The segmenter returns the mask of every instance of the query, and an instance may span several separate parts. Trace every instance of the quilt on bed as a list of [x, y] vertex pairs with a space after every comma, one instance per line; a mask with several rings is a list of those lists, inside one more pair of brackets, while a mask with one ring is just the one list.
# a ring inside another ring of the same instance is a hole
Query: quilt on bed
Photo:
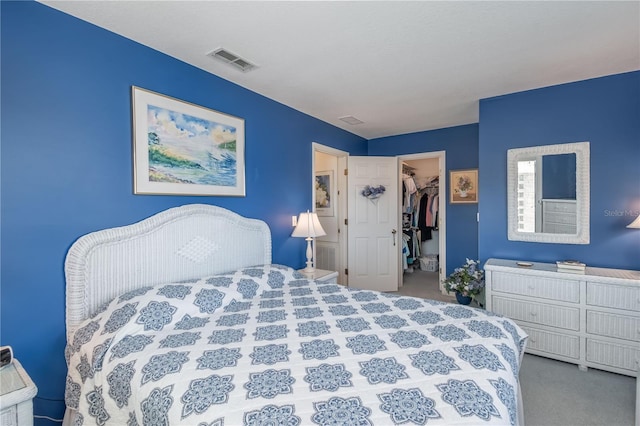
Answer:
[[77, 411], [76, 424], [155, 425], [280, 425], [499, 424], [517, 424], [518, 372], [527, 336], [513, 321], [471, 307], [355, 289], [307, 280], [293, 269], [279, 265], [264, 265], [194, 281], [168, 284], [143, 288], [115, 299], [78, 329], [66, 350], [69, 369], [66, 386], [66, 404]]

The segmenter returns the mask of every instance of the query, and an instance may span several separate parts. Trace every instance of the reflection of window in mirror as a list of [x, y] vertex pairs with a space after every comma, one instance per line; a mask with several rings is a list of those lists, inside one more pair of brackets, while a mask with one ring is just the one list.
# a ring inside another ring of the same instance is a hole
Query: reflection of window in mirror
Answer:
[[524, 159], [517, 162], [518, 183], [517, 191], [518, 211], [518, 231], [525, 232], [566, 233], [571, 234], [575, 233], [576, 165], [576, 157], [574, 153], [567, 154], [538, 156], [534, 158]]
[[518, 218], [518, 230], [522, 232], [535, 232], [536, 226], [536, 160], [527, 160], [523, 161], [518, 161], [517, 166], [518, 182], [518, 207], [519, 211]]

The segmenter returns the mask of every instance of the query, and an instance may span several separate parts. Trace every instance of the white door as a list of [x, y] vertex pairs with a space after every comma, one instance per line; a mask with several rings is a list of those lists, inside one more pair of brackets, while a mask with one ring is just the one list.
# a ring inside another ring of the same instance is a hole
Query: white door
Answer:
[[[350, 157], [348, 162], [348, 286], [357, 288], [381, 291], [398, 291], [398, 247], [401, 243], [401, 233], [398, 227], [398, 191], [399, 185], [398, 162], [396, 157]], [[385, 186], [385, 193], [377, 199], [369, 199], [361, 194], [367, 185], [371, 187]]]

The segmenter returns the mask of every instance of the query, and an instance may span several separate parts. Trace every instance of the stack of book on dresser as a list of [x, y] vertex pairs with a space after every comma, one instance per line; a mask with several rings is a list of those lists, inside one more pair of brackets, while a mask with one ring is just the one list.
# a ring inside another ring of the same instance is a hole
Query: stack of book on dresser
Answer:
[[557, 272], [576, 273], [585, 273], [586, 264], [585, 264], [575, 260], [566, 260], [562, 261], [556, 261], [557, 267]]

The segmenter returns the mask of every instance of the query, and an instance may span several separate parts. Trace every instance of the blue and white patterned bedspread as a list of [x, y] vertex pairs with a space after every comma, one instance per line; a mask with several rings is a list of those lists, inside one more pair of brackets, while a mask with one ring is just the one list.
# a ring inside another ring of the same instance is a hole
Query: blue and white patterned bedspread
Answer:
[[148, 287], [120, 296], [79, 328], [67, 349], [69, 368], [66, 386], [66, 406], [77, 410], [77, 424], [152, 425], [278, 425], [503, 424], [517, 424], [518, 372], [527, 336], [513, 321], [471, 307], [382, 293], [350, 289], [334, 284], [324, 284], [304, 279], [297, 271], [281, 265], [264, 265], [199, 280]]

